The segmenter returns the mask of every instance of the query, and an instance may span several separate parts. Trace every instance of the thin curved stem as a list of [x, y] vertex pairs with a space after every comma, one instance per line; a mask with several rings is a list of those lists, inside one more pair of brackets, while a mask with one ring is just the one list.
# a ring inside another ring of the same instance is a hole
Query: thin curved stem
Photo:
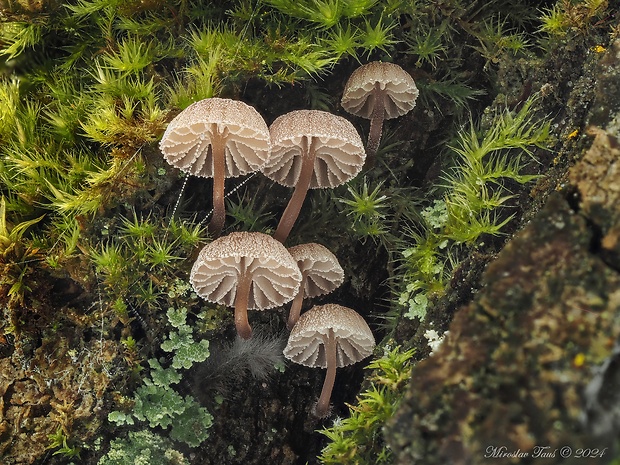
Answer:
[[294, 327], [300, 316], [302, 306], [305, 295], [304, 289], [307, 276], [308, 273], [307, 270], [302, 272], [302, 278], [299, 290], [292, 303], [287, 323], [287, 327], [290, 331]]
[[374, 105], [372, 113], [369, 134], [367, 144], [367, 156], [364, 169], [372, 168], [375, 164], [376, 154], [382, 134], [382, 130], [385, 114], [385, 104], [384, 102], [385, 94], [380, 88], [378, 82], [373, 90], [374, 100]]
[[226, 214], [225, 209], [225, 170], [226, 166], [225, 161], [225, 146], [228, 130], [224, 129], [221, 134], [218, 131], [217, 124], [212, 124], [212, 136], [210, 150], [212, 150], [213, 168], [213, 215], [210, 223], [208, 229], [212, 237], [217, 237], [221, 234], [225, 221]]
[[252, 330], [248, 320], [248, 316], [247, 312], [252, 281], [252, 276], [251, 272], [248, 272], [244, 257], [242, 257], [240, 263], [241, 272], [238, 281], [234, 304], [235, 308], [235, 324], [238, 335], [245, 340], [250, 339], [252, 335]]
[[316, 417], [323, 418], [329, 414], [329, 409], [331, 394], [334, 386], [337, 366], [336, 341], [333, 329], [329, 329], [325, 345], [327, 371], [320, 397], [316, 405], [315, 412]]
[[302, 139], [302, 165], [300, 175], [291, 198], [281, 218], [274, 236], [275, 239], [282, 243], [285, 242], [299, 214], [306, 196], [312, 177], [314, 170], [315, 152], [314, 147], [314, 138], [305, 136]]

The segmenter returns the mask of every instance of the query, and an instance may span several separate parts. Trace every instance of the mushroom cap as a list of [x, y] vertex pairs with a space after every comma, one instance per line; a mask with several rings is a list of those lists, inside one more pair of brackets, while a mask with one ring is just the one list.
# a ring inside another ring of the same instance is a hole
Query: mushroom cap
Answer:
[[368, 325], [362, 317], [352, 309], [335, 304], [319, 305], [302, 314], [290, 334], [287, 345], [284, 350], [285, 357], [297, 363], [310, 367], [317, 367], [326, 368], [326, 362], [325, 343], [329, 330], [333, 330], [336, 338], [337, 366], [341, 367], [356, 363], [370, 355], [375, 347], [374, 337]]
[[258, 170], [267, 162], [270, 152], [270, 137], [267, 125], [256, 109], [240, 101], [220, 98], [209, 98], [194, 103], [186, 108], [169, 123], [160, 143], [160, 149], [169, 163], [185, 172], [202, 177], [213, 177], [213, 164], [212, 151], [209, 150], [215, 131], [221, 134], [226, 130], [225, 147], [226, 177], [234, 177]]
[[302, 163], [302, 139], [306, 137], [311, 140], [316, 153], [310, 188], [333, 188], [356, 176], [362, 169], [366, 156], [361, 138], [351, 122], [345, 119], [327, 112], [316, 110], [296, 110], [278, 117], [270, 127], [272, 151], [269, 161], [262, 169], [263, 173], [272, 180], [289, 187], [294, 187], [299, 179]]
[[371, 118], [375, 102], [373, 91], [377, 83], [387, 97], [385, 101], [385, 119], [390, 119], [402, 116], [414, 108], [419, 92], [411, 75], [396, 64], [385, 62], [375, 61], [357, 68], [351, 75], [346, 84], [341, 103], [342, 107], [350, 113], [367, 119]]
[[306, 279], [302, 284], [305, 296], [310, 297], [314, 297], [326, 294], [339, 287], [344, 282], [344, 271], [340, 265], [336, 256], [323, 245], [316, 243], [307, 243], [291, 247], [288, 250], [292, 257], [297, 263], [302, 274], [306, 271]]
[[201, 251], [191, 270], [190, 281], [196, 292], [208, 301], [233, 307], [241, 271], [241, 262], [244, 258], [246, 270], [252, 273], [252, 283], [249, 299], [248, 308], [261, 310], [282, 305], [293, 299], [299, 290], [301, 279], [301, 274], [296, 263], [283, 245], [268, 235], [257, 232], [234, 232], [217, 239], [206, 245]]

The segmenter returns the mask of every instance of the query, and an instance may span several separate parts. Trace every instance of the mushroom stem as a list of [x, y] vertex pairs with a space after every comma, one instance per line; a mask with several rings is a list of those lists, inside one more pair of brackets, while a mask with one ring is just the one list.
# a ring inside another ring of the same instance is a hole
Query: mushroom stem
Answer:
[[306, 196], [312, 177], [314, 170], [315, 151], [314, 146], [314, 137], [309, 141], [305, 135], [302, 139], [302, 165], [299, 177], [292, 196], [281, 218], [274, 236], [275, 239], [282, 243], [285, 242], [299, 214]]
[[241, 256], [241, 261], [240, 265], [241, 273], [238, 282], [234, 304], [235, 308], [235, 324], [238, 335], [245, 340], [250, 339], [252, 335], [252, 330], [248, 320], [247, 310], [252, 282], [252, 273], [248, 271], [245, 262], [245, 258]]
[[300, 287], [298, 292], [293, 301], [290, 309], [288, 318], [287, 327], [290, 332], [298, 320], [300, 316], [302, 306], [305, 295], [304, 289], [306, 278], [307, 278], [308, 270], [302, 271], [302, 277]]
[[213, 215], [210, 223], [208, 229], [212, 237], [217, 237], [221, 234], [225, 221], [226, 214], [225, 209], [225, 170], [226, 166], [225, 159], [225, 139], [228, 132], [226, 128], [222, 133], [219, 132], [216, 124], [214, 124], [213, 133], [210, 149], [212, 150], [213, 170]]
[[380, 140], [382, 135], [382, 130], [385, 113], [385, 107], [384, 102], [385, 94], [381, 89], [379, 83], [376, 83], [373, 90], [374, 102], [373, 110], [371, 116], [371, 120], [369, 134], [367, 144], [367, 157], [364, 169], [372, 168], [374, 166], [376, 153], [378, 149]]
[[329, 409], [331, 394], [334, 386], [337, 366], [336, 341], [333, 329], [329, 328], [327, 336], [327, 340], [325, 342], [325, 351], [327, 371], [321, 393], [314, 412], [317, 417], [322, 418], [326, 417], [329, 413]]

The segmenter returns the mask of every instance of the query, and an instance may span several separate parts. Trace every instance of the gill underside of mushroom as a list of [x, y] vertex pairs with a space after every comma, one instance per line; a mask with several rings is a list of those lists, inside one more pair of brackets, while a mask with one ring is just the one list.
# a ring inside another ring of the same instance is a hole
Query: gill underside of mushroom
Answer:
[[374, 166], [376, 153], [378, 149], [380, 140], [382, 135], [382, 130], [385, 113], [385, 107], [384, 103], [385, 93], [380, 88], [379, 83], [376, 83], [373, 90], [374, 104], [371, 116], [370, 129], [367, 144], [367, 157], [364, 169], [372, 168]]
[[250, 339], [252, 335], [252, 330], [249, 323], [247, 310], [248, 310], [249, 297], [252, 284], [252, 274], [247, 269], [245, 257], [241, 257], [240, 262], [240, 273], [237, 286], [234, 304], [235, 308], [234, 312], [235, 318], [235, 325], [238, 335], [245, 340]]
[[315, 138], [304, 136], [301, 143], [302, 155], [302, 165], [299, 177], [292, 196], [281, 218], [274, 236], [275, 239], [282, 243], [285, 242], [299, 214], [308, 191], [314, 170], [315, 153], [314, 144]]
[[322, 390], [315, 409], [315, 415], [320, 418], [326, 417], [329, 413], [329, 409], [331, 394], [334, 386], [337, 366], [336, 341], [333, 329], [329, 329], [327, 337], [324, 344], [326, 355], [326, 364], [327, 370]]
[[212, 137], [211, 144], [209, 148], [212, 152], [213, 172], [213, 215], [208, 228], [210, 235], [215, 238], [220, 235], [224, 225], [226, 216], [225, 207], [225, 174], [226, 176], [225, 148], [226, 138], [229, 132], [226, 128], [220, 133], [218, 129], [217, 124], [213, 124]]
[[303, 302], [305, 295], [304, 286], [305, 288], [305, 282], [307, 278], [308, 270], [302, 272], [302, 278], [300, 286], [299, 291], [292, 302], [287, 324], [288, 329], [291, 330], [299, 319]]

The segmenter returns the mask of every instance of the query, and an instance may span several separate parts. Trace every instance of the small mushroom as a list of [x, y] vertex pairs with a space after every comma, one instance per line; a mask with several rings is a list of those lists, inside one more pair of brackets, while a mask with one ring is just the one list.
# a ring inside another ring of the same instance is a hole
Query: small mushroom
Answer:
[[347, 81], [341, 102], [342, 107], [351, 114], [371, 120], [370, 128], [367, 145], [368, 156], [367, 167], [372, 166], [380, 141], [384, 119], [390, 119], [402, 116], [414, 108], [419, 92], [412, 77], [398, 65], [392, 63], [375, 61], [362, 66], [355, 70]]
[[295, 261], [283, 245], [268, 235], [257, 232], [234, 232], [217, 239], [206, 245], [201, 251], [191, 270], [190, 281], [197, 294], [209, 301], [235, 307], [235, 323], [238, 334], [245, 339], [250, 339], [252, 331], [248, 321], [247, 309], [256, 309], [261, 310], [279, 306], [291, 301], [300, 289], [301, 273]]
[[299, 244], [288, 249], [289, 252], [298, 265], [302, 275], [300, 290], [294, 299], [290, 309], [287, 326], [290, 331], [299, 319], [303, 301], [307, 297], [315, 297], [326, 294], [331, 292], [340, 286], [344, 280], [344, 272], [335, 255], [324, 246], [316, 243]]
[[330, 398], [334, 383], [337, 368], [356, 363], [369, 356], [373, 351], [375, 344], [374, 336], [364, 319], [352, 309], [335, 304], [329, 304], [321, 306], [316, 306], [302, 314], [290, 335], [287, 345], [284, 350], [284, 356], [297, 363], [310, 367], [328, 368], [321, 394], [315, 409], [315, 416], [322, 418], [328, 415]]
[[160, 148], [166, 160], [183, 171], [197, 176], [213, 178], [213, 215], [209, 228], [212, 235], [219, 237], [225, 221], [224, 182], [226, 177], [235, 177], [259, 170], [267, 161], [270, 153], [270, 137], [267, 125], [261, 115], [252, 107], [240, 101], [218, 98], [209, 98], [194, 103], [185, 109], [170, 122], [160, 142]]
[[345, 119], [327, 112], [316, 110], [297, 110], [278, 117], [270, 127], [272, 151], [269, 161], [261, 171], [272, 180], [289, 187], [295, 187], [294, 192], [281, 218], [274, 236], [279, 241], [284, 243], [298, 216], [309, 188], [333, 188], [356, 176], [362, 168], [366, 156], [361, 138], [351, 123]]

